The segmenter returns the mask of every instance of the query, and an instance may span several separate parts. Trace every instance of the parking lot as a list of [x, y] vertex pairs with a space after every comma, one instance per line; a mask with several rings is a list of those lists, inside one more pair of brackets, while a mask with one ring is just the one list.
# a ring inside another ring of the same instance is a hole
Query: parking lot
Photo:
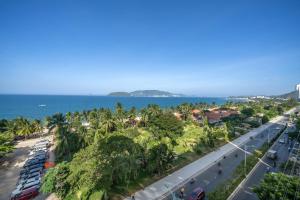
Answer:
[[[51, 143], [53, 140], [52, 136], [48, 136], [42, 138], [32, 139], [24, 141], [19, 141], [17, 145], [15, 147], [16, 149], [11, 153], [8, 156], [1, 164], [0, 169], [0, 200], [5, 200], [10, 199], [10, 198], [12, 191], [16, 189], [16, 185], [19, 179], [20, 172], [22, 168], [25, 163], [26, 159], [28, 159], [30, 150], [36, 143], [42, 139], [48, 139]], [[48, 161], [54, 161], [54, 158], [53, 147], [48, 150], [49, 152], [49, 156]]]

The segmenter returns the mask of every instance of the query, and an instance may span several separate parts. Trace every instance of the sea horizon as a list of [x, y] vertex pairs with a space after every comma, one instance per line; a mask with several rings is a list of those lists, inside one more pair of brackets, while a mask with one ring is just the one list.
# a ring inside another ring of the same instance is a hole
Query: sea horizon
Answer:
[[[119, 102], [123, 105], [126, 110], [134, 106], [138, 109], [145, 107], [149, 104], [156, 104], [163, 108], [180, 105], [182, 103], [206, 103], [210, 104], [214, 102], [218, 105], [221, 105], [228, 101], [228, 97], [190, 97], [186, 96], [182, 97], [123, 97], [86, 95], [40, 95], [34, 94], [30, 95], [26, 94], [0, 94], [0, 119], [13, 119], [19, 117], [23, 117], [31, 119], [38, 119], [43, 120], [47, 116], [49, 116], [59, 112], [64, 114], [68, 112], [72, 112], [104, 108], [114, 109], [115, 105]], [[230, 99], [230, 101], [239, 101], [239, 99]]]

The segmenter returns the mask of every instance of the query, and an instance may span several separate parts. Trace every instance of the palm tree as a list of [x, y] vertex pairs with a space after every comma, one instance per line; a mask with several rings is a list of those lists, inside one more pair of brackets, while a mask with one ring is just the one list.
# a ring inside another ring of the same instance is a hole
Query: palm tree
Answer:
[[57, 128], [60, 127], [64, 126], [66, 124], [66, 120], [63, 114], [61, 113], [57, 113], [55, 114], [51, 117], [49, 122], [48, 123], [48, 127], [50, 131], [54, 128], [57, 127]]
[[134, 107], [132, 107], [129, 112], [128, 115], [129, 121], [131, 125], [135, 125], [136, 112], [136, 108]]
[[120, 128], [124, 128], [125, 126], [124, 120], [125, 114], [125, 112], [121, 103], [118, 102], [115, 109], [116, 114], [116, 118], [118, 122], [118, 124]]
[[142, 108], [140, 112], [141, 114], [141, 121], [142, 121], [144, 126], [147, 126], [149, 119], [149, 114], [148, 109], [143, 108], [143, 110]]
[[18, 122], [18, 126], [19, 128], [17, 132], [17, 134], [21, 136], [25, 136], [25, 139], [31, 134], [33, 133], [33, 129], [30, 123], [27, 119], [23, 118], [19, 118]]
[[66, 119], [68, 123], [72, 123], [73, 119], [72, 113], [71, 112], [67, 112], [65, 116]]
[[36, 119], [36, 120], [33, 121], [31, 125], [33, 130], [33, 132], [40, 133], [38, 134], [42, 133], [43, 129], [42, 128], [41, 121]]
[[58, 126], [56, 130], [57, 145], [55, 150], [55, 154], [56, 154], [58, 160], [60, 160], [64, 158], [69, 159], [70, 159], [71, 154], [70, 150], [71, 146], [70, 147], [71, 142], [69, 140], [68, 134], [71, 134], [67, 131], [67, 127], [63, 126]]
[[13, 121], [9, 121], [7, 122], [6, 131], [15, 137], [17, 136], [18, 129], [18, 125], [16, 121], [17, 120], [11, 120]]
[[185, 119], [185, 122], [191, 113], [191, 106], [189, 104], [185, 103], [183, 104], [182, 104], [179, 106], [178, 107], [179, 111], [183, 117], [184, 121]]
[[154, 104], [149, 104], [147, 110], [148, 110], [148, 114], [150, 118], [152, 118], [158, 116], [162, 112], [159, 106], [160, 105]]
[[103, 121], [102, 122], [102, 126], [104, 129], [106, 134], [109, 132], [111, 132], [115, 130], [116, 130], [116, 126], [117, 126], [114, 120], [115, 119], [109, 118], [108, 118]]

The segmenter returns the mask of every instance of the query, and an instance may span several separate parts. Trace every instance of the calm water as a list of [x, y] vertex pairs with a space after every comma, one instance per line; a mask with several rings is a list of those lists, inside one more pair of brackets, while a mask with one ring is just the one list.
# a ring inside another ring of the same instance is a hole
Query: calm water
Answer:
[[59, 112], [65, 113], [69, 111], [73, 112], [103, 107], [113, 109], [117, 102], [121, 102], [125, 108], [129, 108], [133, 106], [139, 109], [148, 105], [149, 104], [157, 104], [162, 107], [166, 107], [175, 106], [182, 103], [187, 102], [191, 103], [202, 102], [210, 103], [214, 102], [217, 104], [222, 104], [226, 102], [226, 98], [210, 98], [190, 97], [162, 98], [140, 97], [136, 98], [132, 97], [118, 97], [96, 96], [67, 96], [45, 95], [0, 95], [0, 119], [4, 118], [9, 119], [15, 118], [21, 116], [28, 118], [35, 119], [42, 119], [46, 116]]

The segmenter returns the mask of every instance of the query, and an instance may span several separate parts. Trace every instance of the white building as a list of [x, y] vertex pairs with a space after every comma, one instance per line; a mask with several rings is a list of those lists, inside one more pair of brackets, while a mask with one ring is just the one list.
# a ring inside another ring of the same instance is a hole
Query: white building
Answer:
[[300, 100], [300, 84], [297, 84], [296, 87], [297, 92], [298, 90], [298, 97]]

